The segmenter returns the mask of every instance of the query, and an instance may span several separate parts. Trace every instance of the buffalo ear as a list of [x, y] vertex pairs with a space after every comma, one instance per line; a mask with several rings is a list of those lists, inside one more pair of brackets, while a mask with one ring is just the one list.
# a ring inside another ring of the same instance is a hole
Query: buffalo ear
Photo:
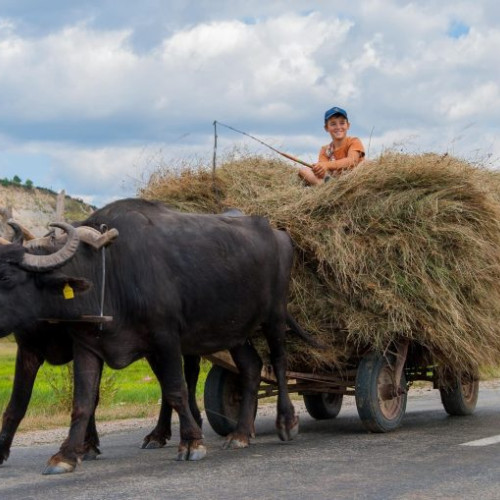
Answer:
[[93, 285], [92, 282], [84, 278], [68, 278], [66, 282], [69, 285], [76, 291], [74, 292], [83, 293], [91, 289]]
[[44, 274], [37, 275], [39, 284], [44, 288], [50, 292], [57, 295], [61, 295], [68, 286], [72, 289], [74, 293], [84, 293], [93, 287], [92, 282], [84, 278], [71, 277], [63, 274]]

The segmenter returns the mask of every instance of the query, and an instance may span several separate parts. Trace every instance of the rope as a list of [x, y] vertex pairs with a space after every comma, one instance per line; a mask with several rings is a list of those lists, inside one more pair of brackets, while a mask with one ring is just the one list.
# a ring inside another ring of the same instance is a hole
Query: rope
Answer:
[[[103, 317], [104, 315], [104, 309], [105, 289], [106, 271], [105, 260], [105, 256], [106, 246], [101, 247], [101, 261], [102, 275], [101, 286], [100, 309], [100, 316]], [[101, 233], [104, 233], [107, 229], [107, 225], [103, 223], [100, 227]], [[99, 328], [102, 332], [103, 328], [103, 321], [99, 324]]]
[[208, 413], [218, 416], [223, 418], [229, 422], [234, 423], [232, 424], [237, 424], [237, 420], [229, 418], [227, 416], [217, 412], [209, 409], [205, 409], [205, 412]]

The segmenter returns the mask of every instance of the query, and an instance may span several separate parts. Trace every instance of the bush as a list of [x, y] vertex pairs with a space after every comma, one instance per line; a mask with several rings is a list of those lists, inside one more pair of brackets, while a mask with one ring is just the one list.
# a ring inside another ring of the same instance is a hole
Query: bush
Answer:
[[[71, 363], [56, 367], [51, 367], [52, 369], [40, 373], [41, 378], [50, 388], [53, 399], [53, 407], [59, 411], [71, 412], [73, 399], [73, 363]], [[114, 372], [105, 371], [102, 376], [99, 393], [99, 403], [103, 405], [107, 405], [111, 404], [117, 392], [116, 376]]]

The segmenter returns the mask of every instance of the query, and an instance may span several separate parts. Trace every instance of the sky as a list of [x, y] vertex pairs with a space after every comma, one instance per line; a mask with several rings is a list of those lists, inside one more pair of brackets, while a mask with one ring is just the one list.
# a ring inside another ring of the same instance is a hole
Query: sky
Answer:
[[[324, 111], [336, 105], [347, 110], [351, 125], [350, 134], [361, 138], [370, 159], [389, 149], [418, 154], [426, 152], [448, 153], [493, 168], [500, 168], [500, 67], [497, 56], [500, 45], [500, 4], [495, 0], [367, 0], [359, 1], [229, 0], [120, 0], [0, 0], [0, 178], [18, 177], [100, 206], [117, 199], [135, 195], [157, 169], [212, 164], [214, 149], [214, 121], [230, 125], [306, 161], [315, 162], [320, 147], [330, 141], [323, 128]], [[273, 155], [263, 145], [218, 125], [218, 160], [236, 151]]]

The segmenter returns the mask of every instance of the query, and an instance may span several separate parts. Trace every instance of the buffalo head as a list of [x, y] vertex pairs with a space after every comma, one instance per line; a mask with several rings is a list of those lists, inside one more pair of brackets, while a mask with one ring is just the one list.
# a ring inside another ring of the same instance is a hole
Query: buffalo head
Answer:
[[28, 242], [26, 246], [21, 244], [20, 229], [14, 226], [14, 242], [8, 242], [4, 240], [0, 247], [0, 338], [20, 329], [29, 328], [35, 324], [39, 318], [45, 316], [53, 303], [56, 295], [62, 296], [64, 288], [68, 286], [76, 293], [90, 289], [91, 283], [85, 279], [69, 277], [57, 270], [70, 261], [76, 253], [80, 242], [78, 233], [74, 227], [65, 223], [54, 223], [50, 226], [61, 228], [65, 233], [65, 242], [61, 245], [55, 240], [51, 242], [49, 238], [34, 239]]

